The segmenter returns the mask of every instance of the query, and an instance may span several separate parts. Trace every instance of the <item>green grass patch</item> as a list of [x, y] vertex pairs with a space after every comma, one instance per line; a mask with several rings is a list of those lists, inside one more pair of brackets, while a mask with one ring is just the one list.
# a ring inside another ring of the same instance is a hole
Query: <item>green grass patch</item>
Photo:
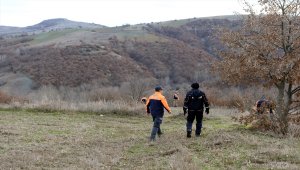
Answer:
[[52, 129], [48, 131], [47, 134], [56, 135], [65, 135], [70, 134], [70, 131], [68, 130], [56, 130]]
[[152, 155], [156, 153], [157, 152], [157, 148], [155, 147], [149, 146], [146, 142], [144, 143], [137, 143], [137, 144], [130, 147], [127, 151], [129, 155], [129, 156], [134, 157], [138, 157], [142, 155]]
[[38, 34], [35, 36], [33, 42], [32, 40], [32, 44], [37, 44], [53, 40], [55, 39], [66, 35], [77, 31], [80, 31], [80, 29], [67, 29], [63, 30], [57, 31], [52, 31], [39, 34]]
[[173, 27], [179, 27], [195, 20], [196, 19], [182, 19], [180, 20], [175, 20], [167, 21], [159, 23], [159, 25]]

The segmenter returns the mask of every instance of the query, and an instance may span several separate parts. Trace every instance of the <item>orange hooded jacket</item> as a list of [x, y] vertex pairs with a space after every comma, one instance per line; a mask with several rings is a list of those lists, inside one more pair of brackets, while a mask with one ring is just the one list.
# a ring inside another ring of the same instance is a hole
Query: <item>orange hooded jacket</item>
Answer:
[[164, 113], [164, 109], [166, 109], [170, 114], [171, 110], [169, 106], [165, 97], [159, 92], [155, 92], [154, 94], [149, 97], [146, 103], [147, 111], [148, 114], [152, 113], [152, 116], [158, 116], [163, 117]]

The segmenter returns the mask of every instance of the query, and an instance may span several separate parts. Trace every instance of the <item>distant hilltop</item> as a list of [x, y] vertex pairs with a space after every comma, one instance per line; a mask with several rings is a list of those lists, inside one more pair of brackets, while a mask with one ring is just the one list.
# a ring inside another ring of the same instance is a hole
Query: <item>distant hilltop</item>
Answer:
[[51, 19], [45, 20], [35, 25], [24, 27], [16, 27], [4, 26], [0, 26], [0, 35], [9, 35], [26, 34], [30, 34], [44, 32], [52, 31], [56, 30], [71, 29], [79, 28], [80, 29], [90, 29], [101, 28], [105, 27], [105, 26], [92, 23], [88, 23], [82, 22], [73, 21], [63, 18], [54, 18], [56, 19]]

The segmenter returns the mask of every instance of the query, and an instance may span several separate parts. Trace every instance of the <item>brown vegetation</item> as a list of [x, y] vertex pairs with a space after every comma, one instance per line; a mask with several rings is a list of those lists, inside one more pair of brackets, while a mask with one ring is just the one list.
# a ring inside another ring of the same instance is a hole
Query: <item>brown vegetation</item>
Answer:
[[90, 83], [94, 80], [100, 80], [99, 84], [103, 86], [120, 84], [120, 82], [125, 82], [134, 77], [151, 77], [151, 74], [143, 67], [138, 65], [133, 60], [126, 56], [121, 55], [108, 48], [95, 45], [83, 45], [79, 46], [68, 46], [65, 48], [57, 48], [53, 46], [25, 49], [21, 51], [21, 55], [13, 58], [12, 66], [15, 71], [24, 73], [31, 76], [30, 77], [42, 85], [69, 86], [74, 87], [86, 83]]
[[[154, 78], [166, 84], [180, 84], [186, 82], [196, 81], [198, 76], [205, 77], [212, 77], [207, 71], [210, 67], [209, 63], [217, 56], [214, 49], [222, 49], [220, 42], [215, 36], [216, 28], [222, 26], [233, 29], [238, 25], [239, 21], [223, 19], [201, 19], [197, 20], [192, 20], [178, 27], [166, 26], [162, 26], [151, 24], [144, 26], [142, 30], [130, 31], [125, 31], [125, 27], [118, 30], [106, 28], [100, 31], [94, 32], [83, 32], [86, 34], [92, 34], [86, 37], [92, 37], [99, 36], [87, 44], [82, 41], [68, 46], [67, 40], [64, 40], [65, 45], [62, 45], [58, 42], [53, 41], [52, 45], [44, 46], [43, 43], [37, 44], [33, 47], [29, 44], [34, 36], [7, 38], [1, 40], [1, 53], [5, 52], [8, 60], [2, 68], [6, 68], [5, 71], [9, 70], [16, 73], [23, 73], [30, 76], [34, 80], [42, 85], [69, 86], [77, 86], [81, 84], [88, 83], [96, 79], [102, 80], [102, 86], [115, 85], [120, 85], [133, 77]], [[111, 36], [105, 43], [101, 37], [107, 37]], [[120, 36], [109, 31], [116, 31], [120, 32]], [[150, 41], [152, 36], [157, 37], [154, 41]], [[61, 39], [68, 38], [70, 37], [63, 37]]]
[[300, 69], [299, 46], [300, 42], [299, 35], [299, 12], [299, 1], [271, 0], [269, 1], [258, 1], [263, 10], [258, 15], [248, 2], [246, 7], [251, 14], [245, 20], [242, 27], [236, 31], [228, 30], [223, 30], [222, 35], [224, 44], [226, 50], [220, 53], [222, 60], [216, 64], [216, 69], [225, 81], [232, 83], [254, 85], [259, 85], [263, 84], [267, 86], [272, 86], [278, 89], [276, 105], [277, 107], [276, 111], [279, 117], [277, 124], [280, 124], [280, 133], [286, 134], [288, 127], [288, 116], [290, 112], [292, 104], [295, 98], [296, 94], [300, 92], [299, 82], [300, 80]]
[[209, 63], [211, 59], [207, 53], [203, 51], [176, 40], [168, 42], [138, 42], [130, 40], [122, 41], [116, 39], [110, 41], [110, 44], [98, 45], [87, 44], [85, 45], [60, 47], [52, 46], [25, 48], [20, 49], [19, 53], [7, 53], [8, 61], [6, 64], [7, 70], [15, 72], [25, 73], [38, 83], [42, 85], [69, 86], [75, 87], [85, 83], [89, 83], [95, 80], [100, 80], [102, 86], [120, 85], [124, 82], [127, 82], [133, 78], [155, 78], [159, 80], [174, 84], [186, 82], [192, 82], [195, 78], [195, 68], [204, 68], [209, 69]]
[[6, 105], [13, 106], [15, 102], [16, 103], [21, 104], [25, 104], [29, 102], [28, 99], [27, 99], [23, 97], [15, 96], [11, 96], [7, 94], [2, 91], [0, 91], [0, 104], [3, 105], [3, 104]]
[[8, 104], [12, 102], [13, 101], [13, 97], [6, 94], [0, 91], [0, 103], [3, 104]]
[[224, 45], [220, 41], [219, 37], [216, 36], [219, 28], [227, 28], [231, 30], [235, 30], [241, 26], [242, 22], [242, 18], [237, 18], [233, 20], [225, 19], [199, 19], [188, 22], [178, 27], [168, 26], [163, 26], [151, 24], [148, 24], [147, 30], [156, 34], [160, 36], [163, 36], [183, 42], [193, 47], [197, 47], [198, 49], [202, 49], [208, 53], [212, 56], [216, 57], [218, 56], [217, 51], [223, 49]]

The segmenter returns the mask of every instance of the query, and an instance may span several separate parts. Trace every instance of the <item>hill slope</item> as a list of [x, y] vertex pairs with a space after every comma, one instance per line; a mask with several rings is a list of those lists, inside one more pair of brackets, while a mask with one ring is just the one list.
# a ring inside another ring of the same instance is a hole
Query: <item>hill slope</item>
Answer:
[[51, 29], [57, 28], [58, 30], [40, 33], [35, 35], [7, 37], [0, 40], [0, 46], [1, 54], [5, 59], [0, 62], [2, 66], [0, 72], [20, 74], [30, 78], [39, 85], [52, 84], [56, 86], [76, 86], [96, 80], [102, 85], [119, 85], [123, 82], [129, 81], [133, 78], [153, 78], [158, 79], [161, 84], [178, 84], [195, 81], [204, 81], [211, 78], [208, 72], [210, 63], [219, 57], [216, 50], [221, 50], [222, 46], [219, 40], [215, 37], [218, 27], [226, 27], [230, 29], [235, 29], [239, 26], [241, 21], [233, 18], [226, 19], [226, 18], [198, 18], [183, 20], [149, 24], [127, 25], [111, 28], [107, 27], [103, 27], [91, 29], [77, 28], [60, 30], [70, 23], [64, 19], [50, 20], [41, 23], [29, 28], [32, 30]]
[[1, 36], [6, 35], [8, 35], [18, 33], [22, 33], [23, 31], [24, 30], [20, 27], [3, 26], [0, 26], [0, 36], [3, 35]]

